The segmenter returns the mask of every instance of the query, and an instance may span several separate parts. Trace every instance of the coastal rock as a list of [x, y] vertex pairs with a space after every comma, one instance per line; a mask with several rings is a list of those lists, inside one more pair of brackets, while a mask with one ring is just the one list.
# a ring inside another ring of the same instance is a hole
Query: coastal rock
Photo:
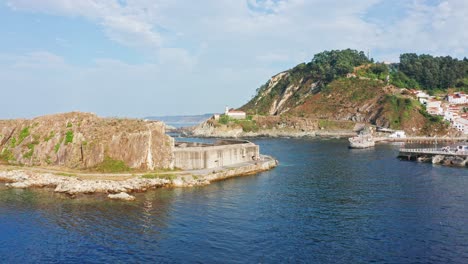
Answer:
[[[175, 179], [159, 178], [145, 178], [142, 176], [135, 176], [129, 179], [124, 180], [117, 178], [114, 180], [101, 180], [98, 176], [92, 175], [97, 178], [95, 180], [85, 179], [81, 179], [78, 177], [91, 177], [85, 174], [80, 176], [61, 176], [49, 173], [41, 173], [23, 170], [0, 171], [0, 181], [4, 181], [8, 182], [6, 186], [12, 188], [25, 188], [42, 187], [55, 188], [54, 192], [67, 194], [71, 196], [78, 194], [104, 193], [109, 194], [118, 194], [132, 192], [140, 192], [150, 189], [168, 186], [179, 187], [188, 187], [205, 185], [211, 182], [236, 176], [252, 174], [267, 170], [277, 166], [278, 162], [271, 157], [262, 155], [259, 161], [247, 162], [241, 166], [235, 165], [216, 168], [211, 171], [201, 170], [194, 174], [189, 173], [176, 175]], [[118, 177], [112, 174], [105, 177]]]
[[173, 139], [165, 134], [165, 126], [163, 122], [132, 119], [102, 118], [90, 113], [73, 112], [68, 113], [43, 116], [28, 120], [21, 119], [11, 120], [0, 120], [0, 163], [17, 164], [32, 166], [57, 166], [78, 169], [92, 168], [98, 166], [106, 161], [115, 164], [122, 164], [127, 167], [140, 169], [171, 168], [173, 160]]
[[466, 159], [464, 159], [460, 157], [455, 157], [453, 158], [455, 159], [451, 160], [451, 164], [455, 166], [463, 167], [466, 166], [466, 161], [468, 158]]
[[14, 183], [7, 183], [6, 186], [8, 187], [21, 189], [28, 188], [32, 185], [28, 182], [16, 182]]
[[124, 192], [121, 192], [117, 194], [109, 194], [107, 197], [111, 199], [121, 200], [130, 201], [131, 201], [135, 200], [135, 197]]
[[432, 157], [432, 162], [433, 164], [437, 164], [441, 163], [444, 159], [445, 157], [442, 155], [436, 155]]

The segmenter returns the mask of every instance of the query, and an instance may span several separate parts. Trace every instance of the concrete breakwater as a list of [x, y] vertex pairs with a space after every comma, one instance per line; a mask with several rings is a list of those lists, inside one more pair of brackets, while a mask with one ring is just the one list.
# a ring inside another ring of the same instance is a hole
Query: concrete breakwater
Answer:
[[431, 148], [409, 149], [404, 148], [399, 151], [398, 158], [402, 160], [414, 161], [423, 162], [428, 162], [434, 164], [439, 164], [449, 166], [464, 167], [468, 167], [468, 151], [451, 151], [444, 148]]
[[468, 141], [468, 137], [434, 137], [418, 136], [415, 136], [411, 137], [400, 138], [380, 137], [374, 137], [375, 142], [395, 142], [414, 143], [444, 143], [444, 144], [461, 142]]
[[[118, 175], [114, 174], [110, 175], [103, 174], [89, 179], [86, 174], [66, 175], [65, 173], [49, 172], [39, 172], [26, 168], [0, 171], [0, 181], [7, 182], [6, 186], [12, 188], [52, 188], [54, 192], [67, 194], [73, 197], [80, 194], [104, 193], [109, 194], [109, 198], [113, 199], [134, 200], [133, 196], [126, 194], [134, 192], [143, 192], [149, 189], [164, 187], [187, 187], [205, 185], [215, 181], [237, 176], [252, 174], [271, 169], [277, 166], [278, 162], [274, 159], [268, 156], [261, 156], [259, 160], [246, 162], [214, 168], [188, 171], [180, 171], [168, 173], [131, 175], [126, 174]], [[115, 180], [102, 179], [115, 177]]]

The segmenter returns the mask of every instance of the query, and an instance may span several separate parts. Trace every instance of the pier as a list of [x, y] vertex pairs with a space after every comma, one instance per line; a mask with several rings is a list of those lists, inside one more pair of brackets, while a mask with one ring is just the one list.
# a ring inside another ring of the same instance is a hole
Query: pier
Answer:
[[466, 167], [468, 164], [468, 147], [464, 146], [463, 145], [461, 149], [444, 147], [442, 148], [400, 148], [398, 157], [402, 160], [416, 161], [423, 162], [429, 162], [435, 164], [440, 164], [444, 165], [453, 166]]
[[375, 142], [395, 142], [416, 143], [454, 143], [468, 141], [468, 137], [411, 137], [401, 138], [379, 137], [374, 137]]
[[456, 156], [464, 158], [468, 157], [468, 151], [462, 151], [448, 150], [441, 148], [403, 148], [399, 150], [399, 156], [402, 157], [408, 157], [412, 156], [417, 157], [424, 156], [445, 155]]

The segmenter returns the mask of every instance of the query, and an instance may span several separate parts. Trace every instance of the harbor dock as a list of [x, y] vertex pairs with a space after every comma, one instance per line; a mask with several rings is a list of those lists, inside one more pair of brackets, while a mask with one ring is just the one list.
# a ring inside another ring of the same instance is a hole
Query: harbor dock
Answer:
[[468, 164], [468, 145], [460, 145], [454, 148], [447, 147], [437, 148], [400, 148], [398, 158], [402, 160], [416, 161], [421, 162], [430, 162], [434, 164], [440, 164], [444, 165], [453, 166], [466, 167]]
[[414, 143], [445, 143], [445, 144], [462, 142], [467, 141], [468, 143], [468, 137], [464, 136], [466, 137], [407, 137], [401, 138], [379, 137], [374, 137], [375, 142], [395, 142]]

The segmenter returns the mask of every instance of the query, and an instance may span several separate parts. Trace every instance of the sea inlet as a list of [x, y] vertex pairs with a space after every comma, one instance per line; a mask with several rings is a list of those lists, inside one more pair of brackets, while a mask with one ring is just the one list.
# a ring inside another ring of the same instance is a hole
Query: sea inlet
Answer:
[[126, 263], [150, 262], [155, 263], [191, 262], [214, 263], [369, 263], [468, 263], [468, 173], [467, 169], [436, 166], [431, 164], [400, 161], [396, 158], [399, 146], [386, 144], [378, 145], [374, 149], [355, 150], [347, 149], [347, 140], [289, 139], [255, 139], [264, 154], [275, 156], [281, 163], [276, 169], [255, 175], [233, 178], [201, 187], [187, 188], [165, 188], [138, 194], [135, 202], [111, 201], [96, 194], [74, 199], [42, 189], [9, 189], [0, 184], [0, 263], [70, 262], [79, 263], [121, 262]]

